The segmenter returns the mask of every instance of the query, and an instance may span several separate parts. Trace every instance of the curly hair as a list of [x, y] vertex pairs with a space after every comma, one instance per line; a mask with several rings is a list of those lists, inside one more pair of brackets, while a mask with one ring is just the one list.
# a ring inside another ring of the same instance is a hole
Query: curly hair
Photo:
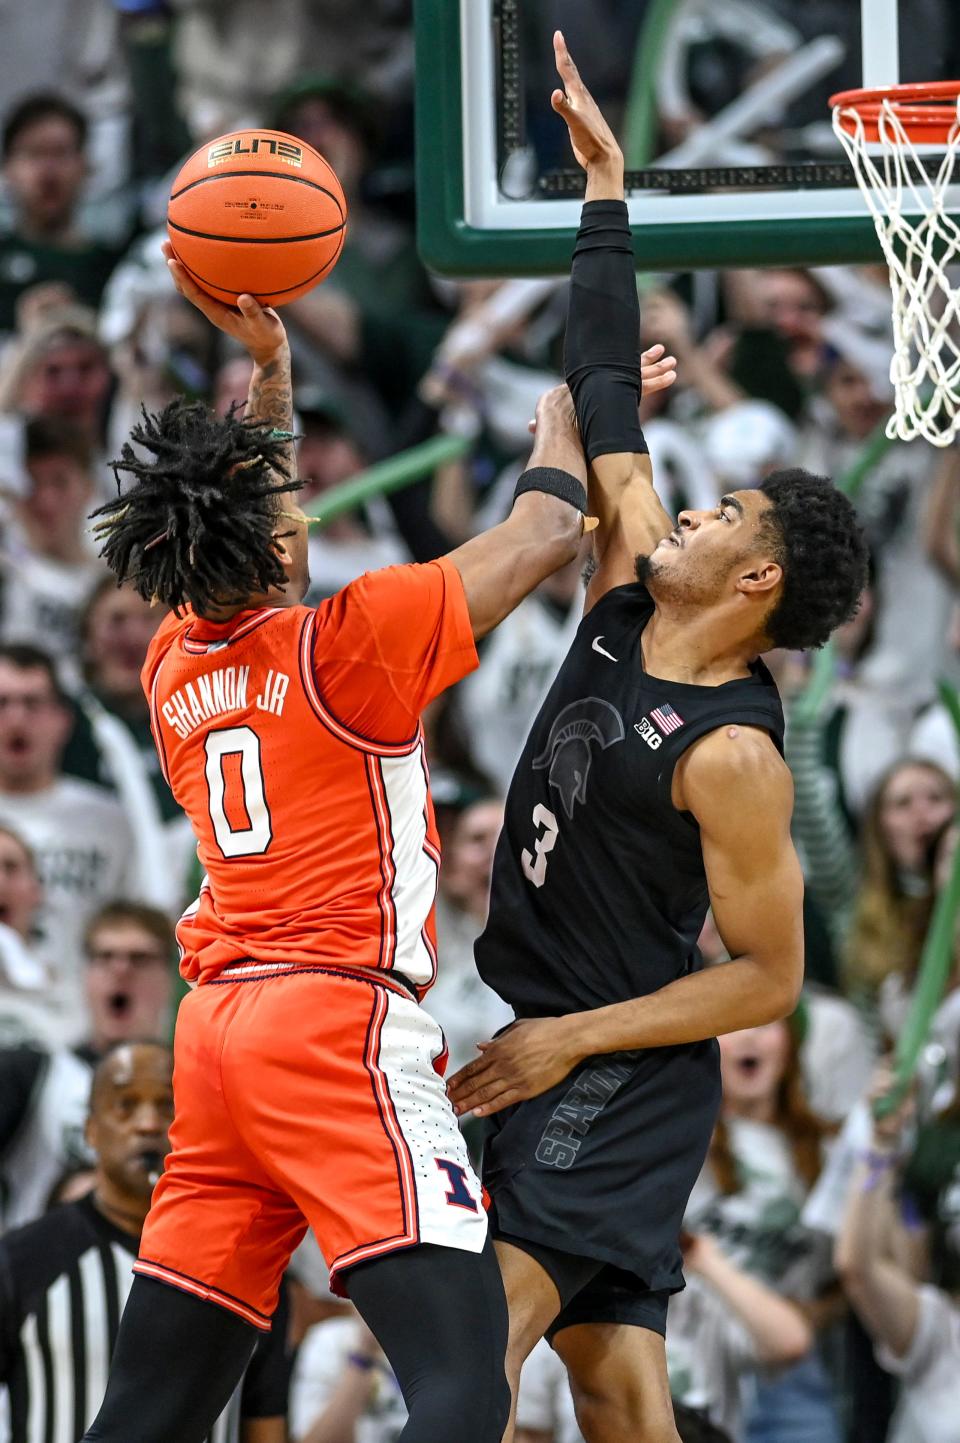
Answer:
[[[142, 409], [142, 419], [123, 446], [120, 459], [112, 463], [119, 497], [93, 511], [100, 554], [121, 584], [127, 580], [142, 597], [179, 611], [188, 603], [200, 616], [213, 607], [243, 605], [249, 598], [285, 583], [286, 576], [274, 543], [281, 494], [299, 489], [301, 482], [290, 476], [286, 453], [291, 436], [254, 420], [242, 419], [235, 405], [226, 417], [217, 417], [205, 404], [176, 399], [155, 416]], [[133, 476], [135, 484], [123, 490], [122, 474]]]
[[783, 569], [783, 588], [779, 601], [766, 620], [765, 630], [772, 646], [798, 650], [823, 646], [835, 628], [854, 616], [867, 581], [868, 550], [852, 504], [829, 480], [797, 468], [774, 472], [759, 487], [771, 503], [763, 518], [760, 535]]

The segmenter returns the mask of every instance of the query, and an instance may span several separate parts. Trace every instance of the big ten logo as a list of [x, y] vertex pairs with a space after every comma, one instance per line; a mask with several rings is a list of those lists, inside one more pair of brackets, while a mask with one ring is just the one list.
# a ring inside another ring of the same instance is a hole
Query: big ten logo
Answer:
[[657, 749], [661, 746], [663, 738], [660, 733], [656, 731], [646, 716], [644, 716], [639, 723], [635, 723], [635, 729], [648, 746], [653, 749]]
[[302, 167], [303, 148], [291, 142], [279, 140], [274, 137], [250, 135], [218, 142], [208, 148], [208, 167], [213, 167], [222, 163], [233, 156], [269, 154], [275, 156], [285, 164], [298, 168]]

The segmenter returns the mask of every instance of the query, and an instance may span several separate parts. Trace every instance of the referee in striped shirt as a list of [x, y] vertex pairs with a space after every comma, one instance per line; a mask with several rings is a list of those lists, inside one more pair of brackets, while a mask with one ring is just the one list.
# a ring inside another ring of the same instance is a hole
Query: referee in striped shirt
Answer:
[[[98, 1412], [106, 1387], [108, 1369], [153, 1187], [169, 1148], [167, 1133], [173, 1115], [172, 1054], [157, 1043], [122, 1043], [108, 1052], [94, 1072], [86, 1138], [97, 1158], [93, 1192], [0, 1238], [0, 1383], [9, 1389], [12, 1443], [77, 1443]], [[208, 1443], [285, 1443], [290, 1362], [285, 1347], [285, 1316], [279, 1311], [272, 1332], [261, 1337], [242, 1382], [214, 1426]]]

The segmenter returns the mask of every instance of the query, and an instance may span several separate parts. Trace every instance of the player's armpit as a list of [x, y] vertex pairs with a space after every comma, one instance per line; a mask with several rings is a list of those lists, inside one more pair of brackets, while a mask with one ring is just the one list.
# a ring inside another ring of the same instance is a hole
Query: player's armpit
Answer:
[[[766, 732], [751, 727], [725, 726], [706, 736], [681, 759], [674, 776], [673, 800], [678, 809], [690, 811], [699, 823], [704, 861], [714, 921], [732, 959], [747, 959], [756, 968], [761, 1010], [773, 1017], [785, 1015], [795, 1007], [803, 978], [802, 873], [790, 832], [794, 785], [788, 768]], [[757, 1025], [748, 1018], [742, 1026]]]
[[585, 606], [585, 613], [610, 589], [636, 581], [636, 561], [638, 556], [650, 554], [658, 542], [675, 528], [675, 523], [660, 502], [653, 485], [650, 455], [622, 453], [598, 456], [592, 464], [588, 481], [588, 505], [600, 521], [594, 537], [594, 555], [597, 565], [588, 588]]

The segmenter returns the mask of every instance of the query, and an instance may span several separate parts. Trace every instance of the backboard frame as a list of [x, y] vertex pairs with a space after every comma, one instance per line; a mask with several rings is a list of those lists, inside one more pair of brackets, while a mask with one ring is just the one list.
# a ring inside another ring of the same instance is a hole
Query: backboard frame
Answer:
[[[427, 266], [442, 274], [456, 276], [525, 276], [561, 274], [568, 269], [581, 205], [577, 198], [535, 202], [507, 200], [495, 192], [477, 162], [476, 144], [496, 175], [495, 122], [484, 109], [493, 105], [491, 0], [415, 0], [416, 73], [416, 159], [419, 249]], [[855, 187], [821, 193], [848, 213], [812, 216], [753, 216], [745, 220], [655, 221], [643, 216], [636, 196], [630, 202], [638, 269], [674, 271], [744, 266], [848, 264], [883, 260], [873, 224]], [[549, 205], [560, 223], [548, 228], [528, 222], [517, 208]], [[464, 145], [464, 112], [469, 105], [473, 116], [485, 115], [484, 131], [474, 138], [474, 152]], [[468, 49], [475, 63], [469, 75], [462, 60]], [[744, 207], [731, 195], [728, 212]], [[484, 74], [489, 82], [486, 98], [482, 90]]]

